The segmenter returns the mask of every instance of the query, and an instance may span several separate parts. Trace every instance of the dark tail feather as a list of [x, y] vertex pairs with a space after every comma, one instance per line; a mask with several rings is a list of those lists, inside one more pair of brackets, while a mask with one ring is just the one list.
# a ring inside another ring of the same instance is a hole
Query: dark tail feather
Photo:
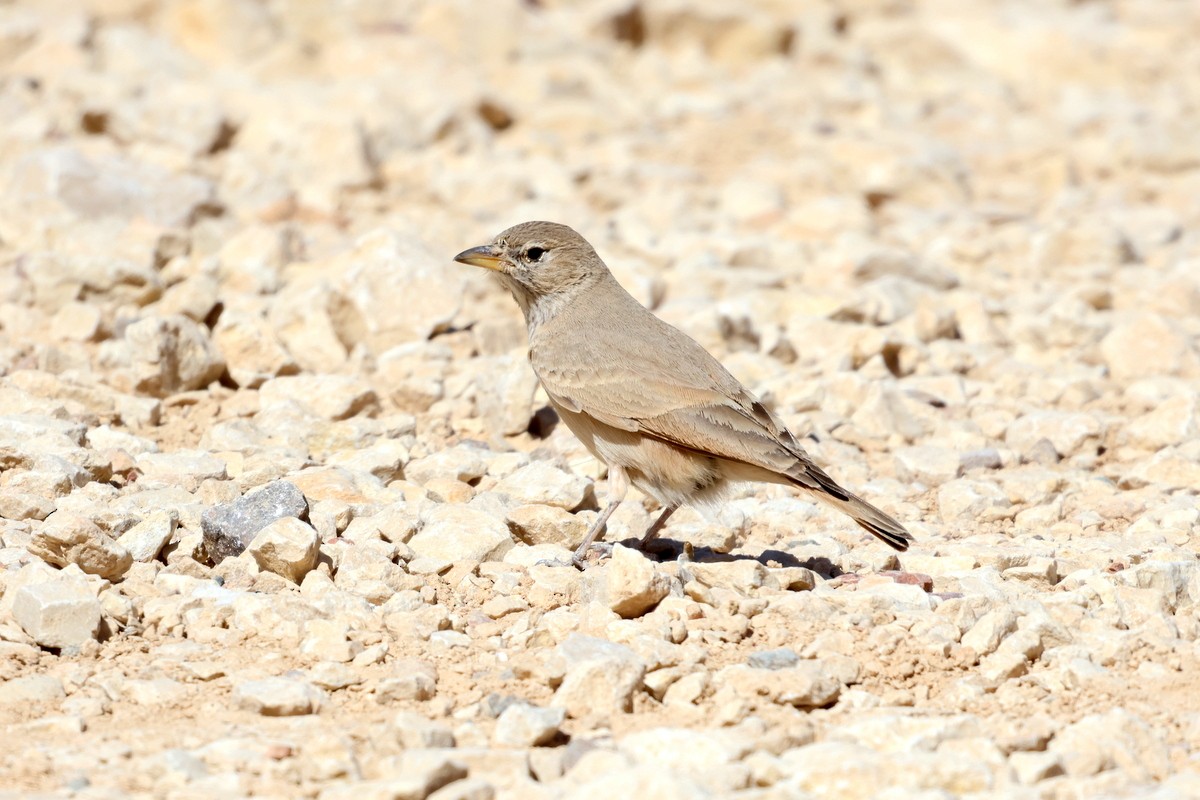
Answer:
[[860, 526], [893, 548], [901, 552], [906, 551], [913, 540], [912, 536], [899, 522], [861, 498], [842, 488], [825, 473], [814, 465], [808, 464], [802, 473], [789, 476], [796, 484], [810, 491], [813, 495], [851, 517]]
[[897, 521], [860, 498], [852, 495], [852, 500], [848, 503], [837, 502], [838, 507], [853, 518], [857, 524], [893, 548], [902, 552], [907, 550], [914, 537]]

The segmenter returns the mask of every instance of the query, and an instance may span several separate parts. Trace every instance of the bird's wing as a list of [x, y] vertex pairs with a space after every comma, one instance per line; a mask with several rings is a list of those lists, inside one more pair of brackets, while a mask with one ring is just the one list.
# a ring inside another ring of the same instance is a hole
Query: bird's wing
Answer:
[[785, 475], [810, 488], [819, 489], [823, 481], [807, 474], [807, 467], [817, 470], [789, 431], [714, 358], [697, 343], [666, 324], [654, 318], [653, 334], [644, 340], [625, 335], [606, 336], [601, 330], [566, 358], [552, 339], [534, 348], [530, 358], [545, 390], [562, 407], [585, 414], [604, 424], [626, 431], [639, 432], [687, 449], [753, 465]]

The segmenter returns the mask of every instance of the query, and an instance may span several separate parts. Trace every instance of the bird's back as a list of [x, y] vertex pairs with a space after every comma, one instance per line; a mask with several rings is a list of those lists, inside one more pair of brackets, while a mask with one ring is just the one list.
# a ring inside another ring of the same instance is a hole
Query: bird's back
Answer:
[[[696, 341], [651, 313], [609, 275], [530, 333], [530, 357], [537, 374], [551, 394], [558, 388], [566, 392], [583, 390], [603, 406], [604, 411], [638, 419], [656, 416], [671, 406], [707, 404], [745, 391], [734, 377]], [[670, 402], [661, 393], [669, 389]]]

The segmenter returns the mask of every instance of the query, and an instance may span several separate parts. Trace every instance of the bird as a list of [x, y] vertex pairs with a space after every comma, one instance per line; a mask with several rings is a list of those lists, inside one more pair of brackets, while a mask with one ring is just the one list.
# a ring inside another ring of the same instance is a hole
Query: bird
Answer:
[[843, 487], [813, 461], [786, 426], [694, 339], [657, 317], [623, 288], [585, 238], [567, 225], [533, 220], [506, 229], [488, 243], [456, 254], [455, 262], [491, 270], [520, 306], [527, 326], [529, 361], [555, 412], [568, 428], [607, 469], [608, 501], [573, 554], [572, 563], [584, 570], [587, 554], [632, 486], [657, 500], [663, 509], [640, 540], [643, 551], [682, 504], [713, 507], [739, 482], [761, 482], [793, 486], [847, 514], [861, 527], [897, 551], [906, 551], [913, 537], [898, 521]]

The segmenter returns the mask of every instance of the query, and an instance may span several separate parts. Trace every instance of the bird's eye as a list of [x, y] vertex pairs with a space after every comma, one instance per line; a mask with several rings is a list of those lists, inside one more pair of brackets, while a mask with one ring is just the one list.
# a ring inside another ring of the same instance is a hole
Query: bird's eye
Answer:
[[534, 246], [525, 251], [525, 258], [530, 262], [539, 262], [542, 258], [546, 251], [541, 247]]

